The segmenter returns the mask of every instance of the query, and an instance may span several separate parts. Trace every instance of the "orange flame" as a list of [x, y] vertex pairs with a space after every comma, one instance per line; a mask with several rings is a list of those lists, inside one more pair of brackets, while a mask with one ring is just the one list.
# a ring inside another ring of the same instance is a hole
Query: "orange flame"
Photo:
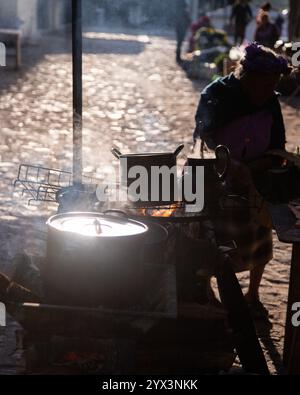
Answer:
[[176, 210], [178, 208], [176, 204], [163, 208], [150, 208], [144, 209], [146, 208], [140, 210], [141, 215], [146, 216], [157, 217], [161, 217], [166, 218], [171, 217]]

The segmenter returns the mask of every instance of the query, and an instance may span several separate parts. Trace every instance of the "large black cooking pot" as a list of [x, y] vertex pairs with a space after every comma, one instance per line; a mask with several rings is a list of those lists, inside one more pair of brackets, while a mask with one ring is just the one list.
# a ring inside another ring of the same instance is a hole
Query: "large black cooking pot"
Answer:
[[[141, 219], [142, 223], [148, 226], [148, 231], [146, 234], [144, 242], [144, 255], [143, 262], [150, 264], [165, 264], [165, 258], [166, 244], [169, 234], [166, 228], [157, 223], [153, 223], [153, 219], [145, 217]], [[128, 218], [128, 214], [124, 211], [119, 209], [110, 209], [105, 211], [106, 214]]]
[[[174, 185], [177, 179], [177, 157], [184, 147], [184, 145], [180, 145], [174, 152], [160, 153], [127, 154], [122, 154], [117, 148], [112, 148], [111, 152], [116, 158], [120, 160], [120, 180], [123, 187], [129, 188], [130, 186], [137, 178], [129, 177], [129, 173], [132, 168], [138, 166], [142, 167], [147, 170], [148, 178], [148, 190], [147, 199], [144, 201], [141, 199], [134, 202], [138, 205], [166, 205], [172, 203], [177, 200], [176, 192]], [[170, 182], [170, 191], [169, 198], [165, 199], [162, 193], [163, 178], [157, 184], [152, 182], [151, 170], [155, 167], [161, 167], [165, 166], [170, 169], [174, 169], [175, 173]], [[158, 190], [158, 197], [155, 199], [151, 199], [153, 190], [153, 186]]]
[[47, 222], [48, 231], [47, 242], [47, 262], [44, 275], [48, 303], [59, 304], [65, 304], [81, 306], [103, 306], [115, 308], [121, 308], [135, 305], [139, 300], [143, 283], [143, 263], [145, 239], [149, 229], [145, 224], [129, 219], [95, 213], [67, 213], [53, 216]]

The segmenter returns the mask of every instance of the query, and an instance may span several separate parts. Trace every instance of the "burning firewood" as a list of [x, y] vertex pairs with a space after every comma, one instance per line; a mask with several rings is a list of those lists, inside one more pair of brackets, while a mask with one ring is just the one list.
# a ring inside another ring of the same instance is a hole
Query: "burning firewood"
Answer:
[[29, 290], [18, 284], [12, 281], [4, 274], [0, 272], [0, 300], [5, 303], [6, 302], [11, 302], [24, 303], [28, 302], [35, 303], [39, 303], [40, 299]]

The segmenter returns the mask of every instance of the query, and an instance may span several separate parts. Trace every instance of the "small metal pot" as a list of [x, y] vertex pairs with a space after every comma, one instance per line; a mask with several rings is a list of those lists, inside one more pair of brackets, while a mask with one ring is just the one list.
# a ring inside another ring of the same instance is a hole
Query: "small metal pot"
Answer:
[[192, 177], [192, 182], [193, 192], [197, 191], [196, 190], [197, 181], [197, 175], [196, 171], [197, 167], [204, 167], [204, 191], [205, 207], [211, 206], [212, 208], [217, 206], [219, 197], [220, 199], [220, 186], [226, 178], [230, 164], [230, 153], [227, 147], [221, 145], [216, 148], [215, 153], [216, 158], [210, 158], [206, 159], [202, 158], [196, 158], [188, 157], [185, 167], [187, 170], [185, 176]]
[[148, 228], [145, 224], [125, 218], [111, 216], [95, 213], [67, 213], [53, 216], [47, 222], [48, 231], [47, 240], [47, 262], [44, 274], [48, 303], [95, 307], [101, 305], [107, 307], [121, 308], [134, 305], [139, 301], [143, 276], [143, 261], [145, 240]]
[[174, 185], [175, 180], [171, 180], [170, 185], [170, 200], [164, 200], [162, 194], [162, 185], [163, 181], [160, 177], [159, 185], [155, 185], [159, 192], [159, 199], [153, 200], [150, 198], [153, 196], [152, 191], [152, 182], [151, 169], [154, 167], [160, 167], [165, 166], [169, 168], [169, 169], [176, 168], [177, 164], [177, 157], [184, 147], [184, 145], [180, 145], [174, 152], [168, 153], [156, 153], [134, 154], [122, 154], [118, 149], [114, 148], [111, 149], [112, 154], [119, 160], [123, 159], [120, 166], [120, 180], [123, 187], [129, 188], [130, 186], [137, 179], [129, 177], [129, 173], [132, 168], [136, 166], [142, 167], [147, 170], [148, 178], [148, 198], [146, 202], [140, 200], [135, 203], [138, 205], [166, 205], [176, 201], [176, 195]]

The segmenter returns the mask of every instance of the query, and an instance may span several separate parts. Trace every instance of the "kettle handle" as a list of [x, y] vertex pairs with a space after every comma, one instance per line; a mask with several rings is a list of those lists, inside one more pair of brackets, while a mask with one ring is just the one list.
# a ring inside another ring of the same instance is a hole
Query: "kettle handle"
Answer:
[[225, 166], [223, 172], [218, 174], [220, 180], [223, 181], [224, 181], [228, 173], [229, 168], [230, 164], [230, 153], [229, 149], [225, 146], [224, 145], [220, 145], [216, 147], [215, 152], [217, 160], [217, 161], [221, 159], [225, 159]]
[[184, 149], [184, 144], [182, 144], [178, 146], [176, 150], [175, 150], [173, 154], [175, 158], [176, 157], [180, 154], [179, 153]]
[[111, 150], [111, 153], [118, 159], [120, 159], [122, 155], [122, 154], [117, 148], [113, 147]]

